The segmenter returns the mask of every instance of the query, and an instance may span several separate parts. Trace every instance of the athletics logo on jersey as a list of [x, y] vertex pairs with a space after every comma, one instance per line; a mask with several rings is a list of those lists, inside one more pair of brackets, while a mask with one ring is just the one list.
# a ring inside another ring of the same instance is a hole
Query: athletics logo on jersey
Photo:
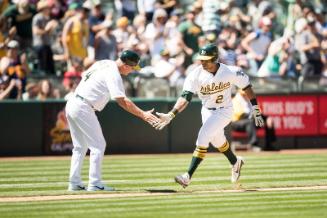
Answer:
[[208, 95], [217, 93], [229, 88], [231, 84], [230, 83], [230, 82], [225, 83], [221, 82], [219, 82], [219, 84], [212, 83], [211, 85], [207, 85], [201, 86], [200, 93], [203, 95]]

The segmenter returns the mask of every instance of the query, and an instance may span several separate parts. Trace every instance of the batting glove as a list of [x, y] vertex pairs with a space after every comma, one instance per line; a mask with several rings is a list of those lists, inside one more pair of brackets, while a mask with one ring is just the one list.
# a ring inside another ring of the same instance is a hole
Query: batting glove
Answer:
[[167, 125], [168, 125], [175, 116], [172, 112], [166, 113], [168, 114], [162, 113], [160, 113], [156, 112], [157, 116], [159, 117], [160, 121], [155, 123], [153, 126], [156, 130], [161, 130]]
[[255, 125], [259, 127], [263, 127], [264, 125], [264, 121], [260, 111], [260, 109], [258, 105], [253, 105], [252, 107], [252, 111], [255, 122]]

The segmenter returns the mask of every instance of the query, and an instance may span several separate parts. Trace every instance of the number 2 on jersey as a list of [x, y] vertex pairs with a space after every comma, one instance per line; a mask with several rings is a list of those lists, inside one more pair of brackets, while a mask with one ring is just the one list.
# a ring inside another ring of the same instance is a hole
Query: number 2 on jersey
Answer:
[[218, 104], [223, 102], [223, 95], [218, 95], [216, 99], [216, 103], [218, 103]]

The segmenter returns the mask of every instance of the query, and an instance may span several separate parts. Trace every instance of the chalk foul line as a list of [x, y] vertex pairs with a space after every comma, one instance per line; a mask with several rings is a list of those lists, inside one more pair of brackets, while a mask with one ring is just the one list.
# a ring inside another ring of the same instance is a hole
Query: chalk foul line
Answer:
[[85, 194], [61, 195], [39, 196], [33, 196], [11, 197], [0, 197], [0, 203], [19, 202], [47, 201], [66, 200], [92, 199], [109, 198], [113, 198], [136, 197], [143, 197], [172, 195], [181, 194], [195, 194], [226, 193], [247, 192], [256, 191], [261, 192], [284, 191], [294, 191], [317, 190], [327, 190], [327, 185], [325, 186], [314, 186], [292, 187], [285, 187], [263, 188], [243, 189], [239, 187], [234, 188], [236, 189], [224, 190], [215, 190], [183, 192], [166, 192], [168, 191], [161, 192], [158, 190], [154, 192], [126, 192], [122, 193], [112, 192], [92, 194]]

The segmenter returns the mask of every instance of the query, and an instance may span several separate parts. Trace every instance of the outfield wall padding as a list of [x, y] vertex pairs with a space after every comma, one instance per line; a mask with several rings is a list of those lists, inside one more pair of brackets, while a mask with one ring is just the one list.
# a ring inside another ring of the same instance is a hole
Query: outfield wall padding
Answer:
[[10, 102], [0, 102], [0, 156], [14, 156], [37, 155], [43, 155], [42, 138], [43, 115], [42, 104], [34, 102], [26, 102], [22, 103]]
[[[64, 112], [65, 105], [65, 101], [47, 101], [43, 102], [35, 101], [22, 102], [10, 101], [2, 101], [0, 104], [0, 156], [55, 155], [60, 155], [71, 154], [72, 145], [69, 130]], [[108, 104], [102, 112], [97, 112], [107, 144], [106, 154], [137, 154], [191, 152], [194, 150], [196, 138], [201, 125], [201, 102], [195, 98], [189, 105], [182, 114], [178, 114], [171, 124], [167, 127], [160, 131], [155, 130], [147, 123], [123, 110], [117, 103], [113, 101]], [[280, 149], [293, 148], [327, 148], [325, 132], [321, 131], [318, 135], [308, 135], [304, 136], [284, 135], [278, 136], [275, 143]], [[153, 108], [160, 112], [168, 112], [173, 106], [177, 99], [168, 99], [163, 99], [146, 100], [142, 99], [132, 99], [138, 106], [145, 110], [149, 110]], [[327, 119], [325, 115], [315, 119], [322, 121], [315, 124], [324, 127]], [[316, 106], [313, 112], [318, 114], [325, 111]], [[262, 138], [259, 143], [263, 143]]]

